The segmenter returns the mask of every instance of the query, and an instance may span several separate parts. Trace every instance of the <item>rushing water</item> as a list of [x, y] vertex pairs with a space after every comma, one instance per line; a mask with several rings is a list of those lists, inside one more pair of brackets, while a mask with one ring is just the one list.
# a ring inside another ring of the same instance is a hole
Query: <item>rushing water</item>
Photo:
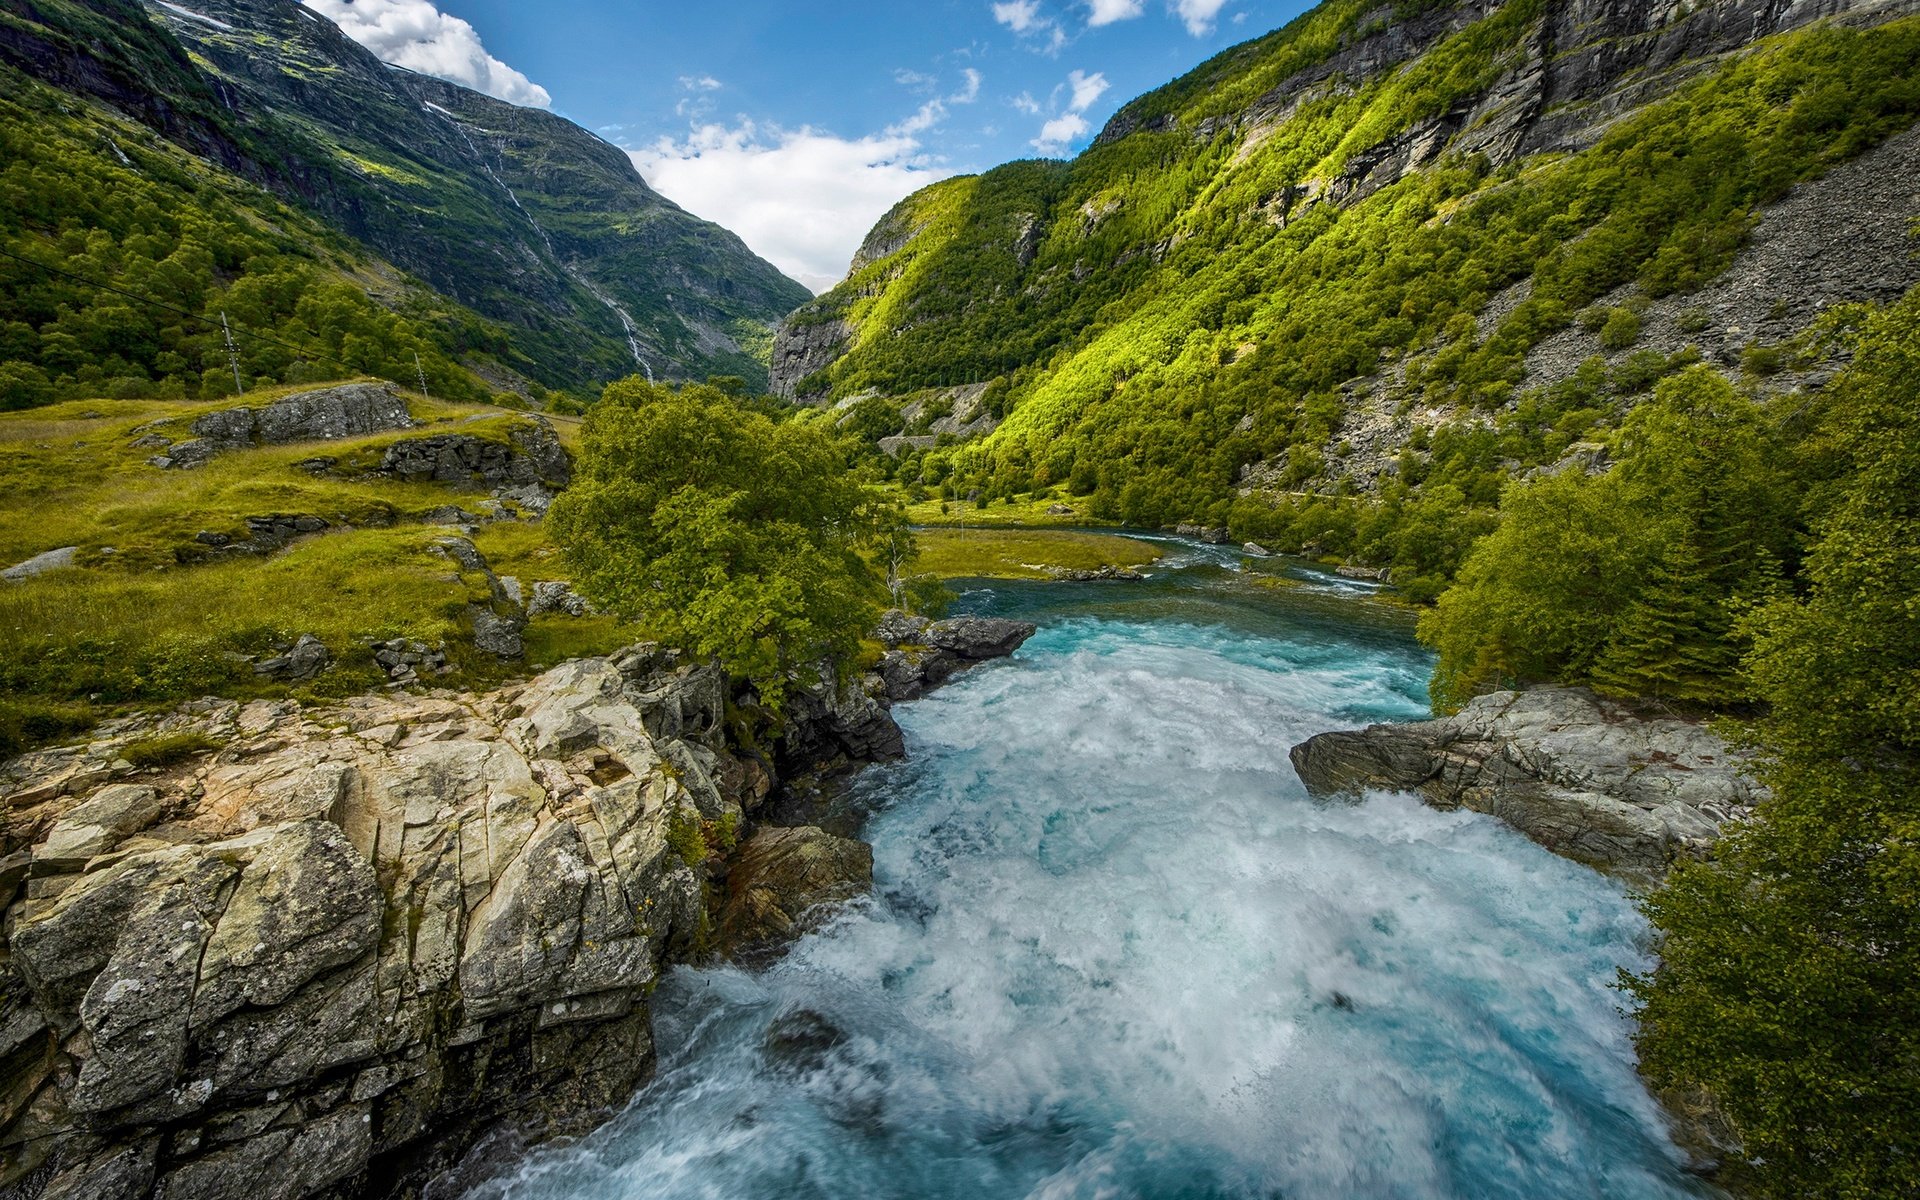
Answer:
[[1287, 762], [1288, 747], [1318, 730], [1424, 715], [1426, 661], [1398, 615], [1334, 581], [1259, 589], [1220, 551], [1186, 549], [1151, 584], [1007, 587], [968, 594], [967, 608], [1035, 618], [1043, 629], [1014, 660], [982, 667], [899, 713], [912, 758], [863, 777], [878, 892], [759, 976], [727, 968], [676, 972], [656, 998], [660, 1075], [623, 1116], [579, 1144], [540, 1152], [484, 1194], [522, 1198], [793, 1200], [856, 1198], [1606, 1197], [1696, 1196], [1633, 1069], [1615, 970], [1641, 965], [1642, 925], [1622, 889], [1478, 815], [1437, 813], [1398, 796], [1351, 805], [1310, 801]]

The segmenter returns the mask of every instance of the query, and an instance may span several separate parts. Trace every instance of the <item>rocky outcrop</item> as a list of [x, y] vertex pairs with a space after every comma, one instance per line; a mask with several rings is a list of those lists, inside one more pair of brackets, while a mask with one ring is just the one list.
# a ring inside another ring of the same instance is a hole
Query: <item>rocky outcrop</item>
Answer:
[[1006, 619], [966, 616], [937, 622], [897, 611], [888, 612], [876, 630], [876, 637], [886, 648], [878, 670], [886, 698], [891, 701], [911, 700], [946, 681], [959, 670], [975, 663], [1010, 655], [1037, 631], [1032, 623]]
[[843, 354], [852, 340], [853, 328], [842, 319], [795, 319], [806, 315], [804, 308], [801, 313], [781, 324], [776, 333], [770, 368], [770, 388], [774, 394], [788, 400], [811, 402], [825, 395], [825, 389], [810, 388], [802, 395], [801, 385], [815, 374], [829, 366]]
[[[720, 670], [647, 645], [610, 657], [578, 660], [498, 692], [366, 695], [328, 706], [211, 700], [103, 725], [84, 746], [41, 750], [0, 765], [0, 900], [9, 907], [0, 969], [0, 1191], [23, 1196], [331, 1197], [411, 1193], [491, 1133], [522, 1142], [582, 1131], [629, 1097], [653, 1070], [648, 995], [667, 964], [720, 950], [756, 964], [872, 885], [872, 850], [853, 838], [775, 823], [776, 770], [844, 767], [904, 752], [881, 674], [822, 683], [791, 697], [773, 762], [730, 741], [738, 698]], [[957, 666], [1012, 652], [1033, 626], [971, 617], [938, 623], [891, 614], [891, 634]], [[255, 668], [290, 677], [326, 666], [327, 648], [307, 637]], [[407, 642], [379, 647], [379, 660], [416, 682], [435, 652]], [[438, 543], [460, 571], [511, 592], [462, 538]], [[185, 759], [135, 747], [182, 745]]]
[[[693, 944], [707, 911], [702, 872], [668, 845], [674, 820], [742, 820], [767, 789], [724, 742], [725, 677], [645, 647], [614, 658], [574, 661], [526, 684], [487, 695], [366, 697], [311, 711], [290, 703], [203, 702], [165, 717], [119, 723], [86, 748], [41, 751], [0, 767], [7, 851], [29, 846], [31, 879], [9, 912], [0, 1065], [9, 1086], [0, 1101], [5, 1186], [30, 1176], [59, 1196], [282, 1196], [386, 1194], [414, 1185], [502, 1122], [537, 1137], [578, 1129], [627, 1098], [652, 1067], [646, 998], [664, 963]], [[157, 735], [194, 734], [225, 748], [175, 768], [139, 774], [118, 757], [127, 744]]]
[[164, 469], [188, 469], [204, 465], [220, 453], [259, 446], [345, 439], [410, 427], [414, 424], [405, 401], [388, 385], [360, 383], [294, 394], [258, 408], [244, 406], [205, 414], [193, 421], [191, 439], [169, 444], [150, 461]]
[[431, 481], [458, 487], [484, 487], [490, 489], [512, 489], [523, 502], [534, 494], [520, 489], [536, 487], [552, 491], [563, 489], [572, 479], [572, 461], [547, 419], [535, 416], [517, 420], [502, 440], [473, 434], [441, 434], [400, 440], [387, 449], [378, 472], [405, 481]]
[[861, 841], [839, 837], [814, 827], [765, 828], [744, 843], [729, 866], [725, 905], [719, 921], [717, 947], [723, 955], [751, 964], [766, 959], [795, 938], [819, 924], [833, 909], [872, 890], [872, 848]]
[[1318, 796], [1356, 795], [1370, 790], [1414, 792], [1434, 808], [1466, 808], [1498, 817], [1557, 854], [1639, 881], [1658, 880], [1677, 859], [1704, 853], [1728, 822], [1749, 817], [1760, 793], [1746, 773], [1747, 760], [1699, 722], [1645, 714], [1582, 689], [1543, 688], [1479, 696], [1455, 715], [1430, 722], [1321, 734], [1291, 749], [1292, 762], [1309, 791]]

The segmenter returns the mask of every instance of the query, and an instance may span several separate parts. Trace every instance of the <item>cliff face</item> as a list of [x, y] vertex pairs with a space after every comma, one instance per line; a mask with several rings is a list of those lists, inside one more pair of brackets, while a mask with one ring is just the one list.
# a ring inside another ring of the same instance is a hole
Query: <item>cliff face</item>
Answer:
[[769, 803], [780, 773], [790, 784], [904, 752], [888, 707], [973, 662], [1010, 653], [1034, 630], [1016, 622], [895, 620], [886, 673], [799, 692], [770, 757], [731, 740], [726, 676], [650, 646], [565, 664], [523, 684], [480, 695], [445, 692], [361, 696], [333, 706], [211, 700], [102, 727], [93, 741], [0, 763], [0, 886], [8, 905], [0, 995], [0, 1193], [12, 1197], [291, 1197], [414, 1194], [492, 1132], [520, 1143], [583, 1131], [628, 1099], [654, 1068], [648, 997], [667, 966], [719, 953], [760, 963], [817, 921], [820, 907], [862, 895], [871, 884], [871, 852], [863, 843], [778, 817]]
[[[1864, 137], [1834, 129], [1827, 145], [1789, 121], [1738, 147], [1706, 113], [1716, 98], [1687, 90], [1748, 61], [1764, 72], [1796, 34], [1869, 31], [1807, 53], [1857, 59], [1865, 76], [1878, 43], [1897, 59], [1906, 52], [1915, 0], [1720, 0], [1682, 7], [1643, 0], [1445, 0], [1390, 8], [1329, 0], [1284, 29], [1231, 50], [1119, 111], [1091, 148], [1069, 164], [1018, 163], [923, 190], [879, 224], [845, 282], [790, 317], [777, 342], [776, 382], [821, 398], [1009, 380], [1014, 412], [978, 455], [955, 458], [1013, 483], [1096, 476], [1146, 440], [1165, 440], [1162, 421], [1199, 426], [1159, 453], [1205, 480], [1185, 503], [1231, 499], [1235, 488], [1372, 491], [1417, 430], [1478, 421], [1528, 390], [1554, 388], [1591, 354], [1613, 367], [1646, 345], [1607, 343], [1572, 320], [1579, 307], [1666, 305], [1645, 320], [1666, 351], [1692, 344], [1734, 373], [1747, 346], [1792, 337], [1831, 304], [1896, 297], [1916, 280], [1905, 243], [1920, 200], [1908, 185], [1910, 107], [1862, 118]], [[1514, 259], [1495, 231], [1554, 176], [1597, 179], [1587, 162], [1634, 153], [1604, 140], [1645, 117], [1658, 151], [1751, 176], [1752, 207], [1704, 218], [1691, 250], [1678, 241], [1688, 212], [1652, 217], [1669, 185], [1656, 162], [1635, 165], [1584, 194], [1571, 187], [1527, 222], [1555, 230]], [[1554, 295], [1529, 308], [1534, 275], [1628, 212], [1644, 208], [1663, 231], [1599, 267], [1605, 287], [1556, 279]], [[1824, 223], [1772, 216], [1787, 188], [1748, 170], [1753, 158], [1773, 158], [1802, 180], [1790, 203], [1834, 218]], [[1458, 385], [1447, 350], [1507, 354], [1525, 361]], [[1826, 168], [1869, 150], [1881, 160], [1870, 182], [1828, 183]], [[1787, 84], [1756, 103], [1765, 120], [1813, 106]], [[1737, 302], [1694, 296], [1730, 265], [1744, 279]], [[1749, 287], [1760, 262], [1776, 264], [1777, 287]]]

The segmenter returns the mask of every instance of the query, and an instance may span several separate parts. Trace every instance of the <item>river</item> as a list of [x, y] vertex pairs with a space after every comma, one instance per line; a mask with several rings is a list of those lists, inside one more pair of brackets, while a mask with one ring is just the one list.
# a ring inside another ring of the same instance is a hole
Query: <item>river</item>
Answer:
[[876, 854], [877, 891], [761, 975], [727, 968], [676, 971], [656, 995], [660, 1074], [623, 1115], [576, 1144], [539, 1151], [479, 1195], [520, 1200], [845, 1200], [868, 1197], [1069, 1200], [1372, 1197], [1654, 1198], [1710, 1194], [1683, 1173], [1657, 1110], [1637, 1079], [1616, 971], [1644, 968], [1645, 927], [1624, 889], [1476, 814], [1435, 812], [1401, 796], [1327, 805], [1307, 798], [1287, 761], [1289, 746], [1322, 730], [1426, 715], [1427, 655], [1412, 641], [1408, 617], [1355, 586], [1270, 559], [1243, 571], [1237, 554], [1178, 543], [1147, 584], [997, 585], [965, 593], [960, 608], [1039, 621], [1042, 630], [1014, 659], [985, 666], [898, 712], [912, 757], [859, 780]]

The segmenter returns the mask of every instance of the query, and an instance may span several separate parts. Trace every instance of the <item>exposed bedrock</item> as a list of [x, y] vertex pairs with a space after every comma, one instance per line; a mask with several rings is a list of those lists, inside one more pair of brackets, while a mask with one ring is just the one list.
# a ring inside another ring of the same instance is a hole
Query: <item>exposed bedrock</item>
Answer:
[[1761, 792], [1746, 773], [1747, 760], [1699, 722], [1642, 713], [1579, 688], [1541, 688], [1479, 696], [1454, 716], [1426, 722], [1326, 733], [1293, 747], [1290, 759], [1309, 791], [1318, 796], [1355, 796], [1371, 790], [1412, 792], [1437, 809], [1464, 808], [1497, 816], [1551, 851], [1635, 881], [1657, 881], [1679, 858], [1704, 853], [1728, 822], [1749, 816]]
[[[609, 657], [581, 659], [492, 693], [383, 693], [310, 708], [291, 701], [205, 701], [103, 725], [85, 745], [35, 751], [0, 765], [0, 901], [7, 905], [5, 958], [0, 958], [0, 1197], [340, 1197], [412, 1193], [482, 1141], [513, 1146], [584, 1131], [628, 1099], [654, 1069], [648, 996], [665, 968], [719, 951], [758, 964], [872, 885], [872, 854], [864, 843], [775, 817], [778, 778], [899, 756], [904, 747], [880, 673], [800, 691], [768, 756], [728, 716], [740, 698], [720, 669], [645, 645]], [[1033, 627], [971, 618], [935, 623], [902, 618], [929, 654], [971, 663], [1011, 652]], [[184, 762], [138, 770], [128, 749], [161, 738], [186, 748]]]

